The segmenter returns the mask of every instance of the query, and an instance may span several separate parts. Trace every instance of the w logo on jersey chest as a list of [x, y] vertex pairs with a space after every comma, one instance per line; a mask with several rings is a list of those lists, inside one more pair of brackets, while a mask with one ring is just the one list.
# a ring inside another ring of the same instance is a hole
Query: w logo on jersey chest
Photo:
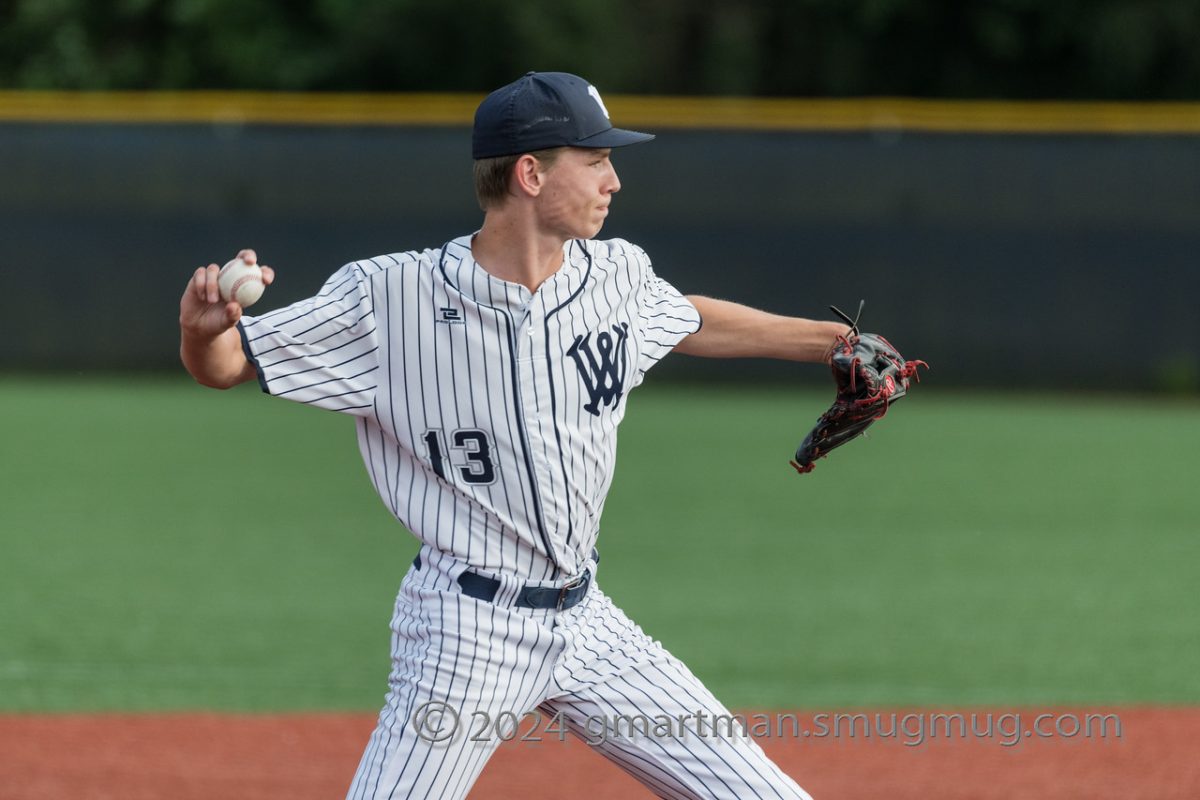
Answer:
[[594, 348], [591, 340], [592, 332], [577, 336], [566, 354], [574, 360], [590, 399], [582, 408], [594, 415], [599, 417], [601, 405], [614, 406], [618, 404], [623, 394], [627, 368], [626, 347], [628, 336], [628, 324], [623, 322], [611, 326], [610, 331], [602, 331], [596, 335]]

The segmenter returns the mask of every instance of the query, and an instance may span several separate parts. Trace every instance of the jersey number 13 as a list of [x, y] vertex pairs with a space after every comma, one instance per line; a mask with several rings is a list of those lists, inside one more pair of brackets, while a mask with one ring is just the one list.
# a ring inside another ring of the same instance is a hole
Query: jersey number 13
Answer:
[[[497, 479], [490, 440], [486, 432], [478, 429], [461, 429], [451, 432], [451, 449], [460, 453], [462, 458], [452, 458], [450, 466], [454, 468], [465, 483], [478, 485], [492, 483]], [[432, 468], [437, 475], [444, 480], [448, 480], [446, 471], [448, 454], [444, 432], [440, 429], [432, 429], [423, 434]]]

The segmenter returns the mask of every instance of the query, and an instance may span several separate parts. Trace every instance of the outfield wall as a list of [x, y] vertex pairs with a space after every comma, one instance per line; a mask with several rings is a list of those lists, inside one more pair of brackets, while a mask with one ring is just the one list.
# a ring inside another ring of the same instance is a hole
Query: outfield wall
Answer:
[[[652, 108], [642, 104], [634, 122], [661, 135], [655, 143], [618, 152], [615, 161], [624, 185], [605, 231], [645, 245], [661, 274], [686, 292], [708, 293], [804, 316], [826, 316], [829, 302], [850, 308], [866, 297], [865, 325], [933, 363], [938, 385], [971, 386], [1011, 382], [1035, 386], [1145, 388], [1200, 385], [1200, 268], [1200, 111], [1184, 106], [1175, 126], [1153, 128], [1154, 109], [1124, 108], [1124, 125], [1017, 125], [926, 124], [894, 114], [845, 118], [845, 108], [804, 106], [811, 123], [786, 125], [765, 114], [758, 130], [663, 108], [656, 127]], [[456, 122], [475, 99], [422, 123], [401, 117], [271, 118], [219, 113], [118, 118], [22, 113], [0, 98], [0, 315], [7, 333], [0, 342], [0, 369], [173, 368], [177, 361], [177, 298], [190, 271], [204, 261], [222, 261], [249, 245], [281, 273], [266, 302], [283, 303], [310, 294], [339, 264], [369, 255], [432, 246], [479, 225], [470, 185], [469, 128]], [[680, 356], [660, 369], [676, 376], [713, 374], [716, 365]], [[772, 378], [793, 374], [786, 366], [747, 363], [723, 374]]]

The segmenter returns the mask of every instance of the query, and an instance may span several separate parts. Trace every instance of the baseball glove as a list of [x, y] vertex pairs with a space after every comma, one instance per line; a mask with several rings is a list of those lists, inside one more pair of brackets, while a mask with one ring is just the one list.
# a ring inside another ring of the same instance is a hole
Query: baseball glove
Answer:
[[[890, 405], [906, 395], [913, 379], [919, 381], [918, 368], [928, 364], [919, 360], [907, 360], [881, 335], [859, 332], [857, 315], [854, 320], [832, 305], [832, 310], [852, 328], [846, 335], [838, 337], [831, 351], [829, 360], [836, 385], [836, 397], [830, 408], [822, 415], [796, 451], [792, 466], [802, 474], [813, 470], [817, 459], [864, 433], [869, 426], [885, 415]], [[863, 303], [859, 304], [858, 315], [862, 312]]]

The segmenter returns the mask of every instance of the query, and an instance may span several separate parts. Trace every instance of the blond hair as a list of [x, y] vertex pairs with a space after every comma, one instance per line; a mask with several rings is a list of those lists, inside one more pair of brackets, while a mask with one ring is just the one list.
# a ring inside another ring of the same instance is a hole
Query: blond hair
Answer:
[[[523, 154], [516, 154], [475, 160], [473, 166], [474, 187], [477, 200], [482, 210], [486, 211], [492, 208], [503, 204], [508, 194], [513, 168]], [[553, 165], [564, 148], [557, 147], [528, 153], [540, 162], [547, 169]]]

